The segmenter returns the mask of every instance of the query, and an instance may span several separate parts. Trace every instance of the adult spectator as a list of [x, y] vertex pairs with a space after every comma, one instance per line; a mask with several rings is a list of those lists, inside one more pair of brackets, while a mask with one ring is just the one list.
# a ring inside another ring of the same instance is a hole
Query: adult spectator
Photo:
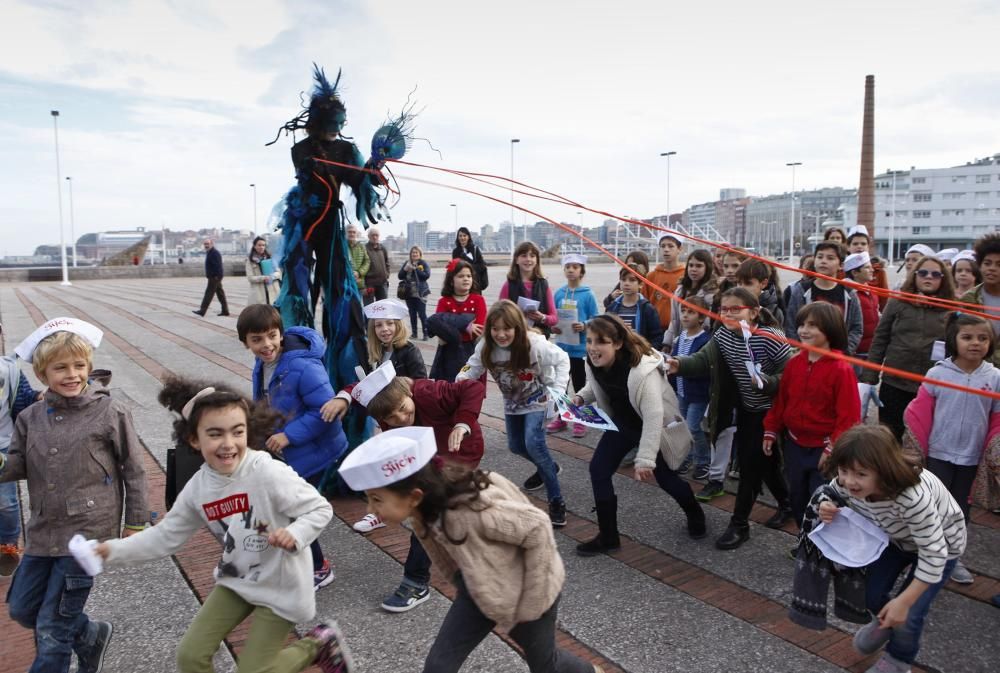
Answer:
[[348, 252], [354, 279], [359, 293], [364, 295], [365, 285], [365, 279], [370, 267], [370, 260], [365, 244], [361, 242], [361, 228], [356, 224], [350, 224], [347, 228]]
[[[983, 312], [993, 317], [991, 321], [996, 335], [1000, 337], [1000, 233], [994, 232], [981, 237], [975, 242], [973, 249], [983, 281], [961, 297], [962, 302], [983, 306]], [[1000, 367], [1000, 349], [995, 349], [991, 360], [994, 365]]]
[[474, 244], [469, 229], [463, 226], [459, 228], [456, 236], [455, 247], [452, 252], [452, 259], [461, 259], [469, 263], [473, 268], [479, 291], [483, 292], [488, 286], [488, 274], [487, 267], [480, 248]]
[[364, 304], [387, 298], [388, 278], [390, 267], [387, 249], [380, 244], [380, 232], [377, 227], [373, 226], [368, 229], [368, 242], [365, 247], [370, 260], [370, 265], [365, 278], [366, 291], [364, 297]]
[[280, 277], [280, 271], [271, 259], [271, 255], [267, 250], [267, 240], [258, 235], [254, 240], [245, 265], [247, 279], [250, 285], [247, 304], [264, 304], [271, 305], [277, 296], [279, 289], [278, 281]]
[[408, 259], [399, 271], [398, 276], [400, 283], [398, 297], [405, 299], [408, 308], [411, 325], [411, 333], [415, 339], [418, 333], [417, 328], [418, 317], [424, 340], [428, 340], [428, 333], [426, 323], [426, 298], [430, 293], [428, 281], [430, 274], [430, 268], [427, 262], [422, 259], [422, 249], [418, 246], [413, 246], [410, 250]]
[[219, 316], [230, 316], [226, 296], [222, 284], [224, 272], [221, 253], [214, 246], [213, 239], [205, 239], [203, 243], [205, 251], [205, 273], [207, 280], [206, 290], [199, 310], [194, 310], [193, 313], [201, 316], [205, 315], [212, 300], [213, 295], [217, 296], [221, 305]]

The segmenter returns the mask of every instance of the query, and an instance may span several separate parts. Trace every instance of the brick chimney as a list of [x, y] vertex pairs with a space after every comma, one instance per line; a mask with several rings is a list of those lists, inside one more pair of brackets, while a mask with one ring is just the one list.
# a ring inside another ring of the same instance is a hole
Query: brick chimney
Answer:
[[865, 81], [864, 112], [861, 155], [860, 179], [858, 197], [857, 223], [868, 230], [869, 237], [874, 243], [874, 75], [867, 75]]

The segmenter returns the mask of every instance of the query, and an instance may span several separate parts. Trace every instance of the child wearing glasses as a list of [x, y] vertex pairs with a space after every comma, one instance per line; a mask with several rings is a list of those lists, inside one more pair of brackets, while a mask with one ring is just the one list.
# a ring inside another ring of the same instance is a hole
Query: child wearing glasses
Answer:
[[710, 439], [713, 443], [721, 432], [735, 423], [736, 431], [734, 443], [742, 473], [730, 525], [714, 545], [721, 550], [736, 549], [749, 539], [749, 514], [765, 483], [778, 503], [778, 512], [767, 523], [768, 527], [780, 528], [790, 516], [789, 490], [781, 470], [781, 453], [776, 446], [768, 456], [762, 449], [764, 438], [764, 419], [778, 390], [781, 374], [792, 353], [775, 319], [766, 312], [762, 312], [758, 300], [749, 290], [738, 287], [723, 292], [719, 310], [723, 326], [714, 332], [711, 341], [693, 356], [667, 359], [671, 373], [684, 377], [711, 376], [710, 404], [708, 414]]
[[[869, 362], [910, 372], [923, 376], [935, 363], [931, 356], [936, 341], [940, 341], [940, 358], [944, 357], [943, 346], [949, 309], [913, 300], [890, 298], [875, 330], [868, 358]], [[902, 292], [949, 300], [954, 299], [954, 285], [950, 270], [945, 262], [930, 256], [925, 256], [916, 263], [901, 288]], [[907, 406], [917, 395], [920, 383], [885, 373], [882, 379], [879, 396], [884, 405], [879, 409], [879, 422], [888, 426], [900, 442], [904, 431], [903, 414]], [[865, 368], [860, 377], [861, 382], [873, 385], [879, 384], [879, 372]]]

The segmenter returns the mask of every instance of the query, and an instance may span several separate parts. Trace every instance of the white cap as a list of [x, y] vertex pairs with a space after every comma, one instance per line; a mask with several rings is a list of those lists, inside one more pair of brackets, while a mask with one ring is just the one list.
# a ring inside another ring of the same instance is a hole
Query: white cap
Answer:
[[951, 263], [955, 256], [959, 254], [959, 250], [956, 248], [947, 248], [939, 251], [936, 255], [937, 258], [947, 263]]
[[585, 265], [587, 264], [587, 257], [581, 254], [571, 253], [572, 254], [567, 254], [562, 257], [562, 265], [565, 266], [570, 264]]
[[91, 324], [78, 319], [66, 317], [60, 317], [50, 320], [38, 328], [18, 345], [15, 350], [16, 355], [31, 364], [34, 352], [40, 342], [54, 333], [64, 331], [74, 333], [84, 338], [95, 349], [99, 347], [103, 337], [103, 331]]
[[385, 320], [389, 319], [398, 320], [405, 320], [410, 316], [406, 306], [396, 301], [389, 299], [382, 299], [374, 302], [364, 307], [363, 310], [365, 317], [370, 320]]
[[396, 374], [395, 369], [391, 361], [387, 360], [367, 376], [360, 380], [351, 391], [351, 397], [363, 406], [367, 407], [371, 400], [387, 386], [395, 378]]
[[934, 256], [935, 254], [933, 250], [928, 245], [918, 243], [911, 246], [907, 249], [903, 256], [908, 255], [912, 252], [917, 252], [924, 256]]
[[952, 258], [951, 262], [953, 266], [962, 260], [966, 260], [974, 262], [978, 262], [974, 251], [967, 249], [959, 252]]
[[657, 241], [658, 246], [665, 238], [673, 239], [679, 246], [683, 246], [683, 241], [680, 235], [671, 232], [667, 232], [660, 235]]
[[848, 241], [852, 236], [857, 235], [862, 235], [870, 239], [869, 233], [866, 227], [862, 225], [856, 225], [851, 227], [847, 234]]
[[843, 268], [845, 273], [862, 267], [870, 262], [870, 256], [868, 252], [861, 252], [848, 255], [845, 260]]
[[430, 462], [437, 453], [433, 428], [413, 426], [391, 429], [381, 433], [364, 442], [348, 455], [339, 468], [339, 474], [353, 491], [361, 491], [384, 487], [413, 475]]

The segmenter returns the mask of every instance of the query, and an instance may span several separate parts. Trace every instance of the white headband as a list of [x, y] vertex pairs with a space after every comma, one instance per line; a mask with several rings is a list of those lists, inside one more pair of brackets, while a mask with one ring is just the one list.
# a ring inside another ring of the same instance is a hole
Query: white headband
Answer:
[[198, 400], [217, 391], [214, 387], [206, 387], [194, 395], [183, 407], [181, 411], [181, 415], [184, 420], [189, 420], [195, 404]]

